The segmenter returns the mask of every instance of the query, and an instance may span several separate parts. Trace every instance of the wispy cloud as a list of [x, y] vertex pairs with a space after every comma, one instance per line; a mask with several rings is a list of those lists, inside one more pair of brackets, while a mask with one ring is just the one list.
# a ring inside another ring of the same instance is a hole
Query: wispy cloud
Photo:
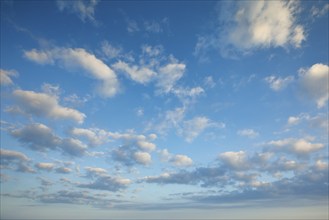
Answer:
[[95, 9], [99, 1], [97, 0], [84, 1], [80, 0], [72, 1], [58, 0], [56, 1], [58, 9], [63, 12], [64, 11], [66, 11], [73, 14], [76, 14], [79, 18], [81, 20], [84, 22], [89, 21], [94, 23], [96, 22], [95, 15]]

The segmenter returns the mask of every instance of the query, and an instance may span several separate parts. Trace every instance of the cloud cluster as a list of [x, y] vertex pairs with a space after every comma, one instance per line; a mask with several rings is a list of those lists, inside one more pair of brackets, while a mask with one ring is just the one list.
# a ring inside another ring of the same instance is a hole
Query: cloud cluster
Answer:
[[24, 154], [20, 152], [6, 149], [0, 149], [1, 163], [1, 169], [8, 169], [15, 170], [19, 172], [30, 173], [34, 173], [35, 171], [30, 167], [29, 162], [32, 160]]
[[39, 64], [53, 64], [57, 62], [61, 66], [69, 70], [82, 70], [86, 72], [89, 76], [96, 79], [100, 81], [100, 82], [96, 89], [98, 93], [102, 96], [107, 97], [111, 97], [115, 95], [119, 92], [119, 83], [116, 75], [111, 68], [93, 54], [88, 52], [82, 48], [66, 48], [56, 47], [52, 49], [43, 50], [39, 50], [33, 49], [29, 51], [25, 51], [24, 55], [26, 58]]
[[7, 109], [7, 111], [21, 112], [32, 115], [40, 117], [46, 117], [54, 119], [69, 119], [75, 121], [79, 123], [83, 123], [84, 119], [85, 119], [86, 115], [74, 109], [61, 106], [58, 102], [58, 96], [45, 93], [38, 93], [33, 91], [19, 90], [14, 90], [12, 95], [17, 104], [17, 107]]
[[82, 156], [86, 153], [87, 147], [84, 143], [77, 139], [71, 138], [61, 138], [57, 136], [53, 133], [52, 129], [43, 124], [37, 123], [27, 125], [21, 128], [16, 128], [9, 131], [12, 136], [18, 139], [21, 143], [25, 144], [34, 150], [41, 152], [46, 152], [49, 150], [58, 150], [64, 154], [72, 156]]
[[303, 26], [297, 23], [297, 17], [300, 10], [299, 2], [275, 1], [243, 1], [241, 2], [220, 2], [218, 5], [218, 21], [215, 29], [217, 30], [214, 35], [204, 36], [200, 36], [195, 48], [195, 54], [204, 57], [205, 51], [214, 48], [219, 49], [222, 56], [229, 57], [233, 57], [240, 53], [244, 54], [260, 48], [283, 47], [292, 46], [298, 49], [306, 38], [305, 30]]
[[266, 83], [268, 83], [271, 89], [275, 91], [279, 91], [284, 89], [286, 87], [291, 83], [293, 82], [294, 78], [293, 76], [288, 76], [284, 78], [272, 75], [265, 78]]
[[321, 63], [317, 63], [308, 68], [301, 68], [299, 71], [299, 81], [301, 88], [310, 98], [316, 102], [318, 108], [321, 108], [325, 106], [328, 101], [329, 97], [329, 90], [328, 86], [329, 76], [329, 66]]
[[189, 157], [188, 156], [179, 154], [175, 155], [171, 154], [167, 149], [164, 149], [159, 151], [160, 158], [162, 162], [169, 162], [173, 165], [179, 167], [187, 167], [192, 165], [193, 164], [193, 160]]

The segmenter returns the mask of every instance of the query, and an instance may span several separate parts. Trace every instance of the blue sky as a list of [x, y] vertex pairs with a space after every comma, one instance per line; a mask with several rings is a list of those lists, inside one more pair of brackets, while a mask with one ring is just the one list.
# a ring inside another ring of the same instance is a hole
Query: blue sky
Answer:
[[328, 219], [328, 34], [328, 1], [148, 1], [1, 1], [1, 219], [89, 219], [93, 218], [142, 219], [235, 219]]

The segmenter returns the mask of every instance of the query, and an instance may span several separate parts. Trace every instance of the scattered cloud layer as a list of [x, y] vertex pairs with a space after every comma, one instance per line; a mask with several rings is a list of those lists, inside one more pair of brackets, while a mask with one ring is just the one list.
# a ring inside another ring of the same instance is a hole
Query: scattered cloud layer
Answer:
[[1, 86], [5, 86], [12, 85], [13, 83], [12, 79], [10, 78], [14, 77], [17, 77], [18, 75], [18, 73], [14, 70], [8, 70], [0, 69], [0, 84]]

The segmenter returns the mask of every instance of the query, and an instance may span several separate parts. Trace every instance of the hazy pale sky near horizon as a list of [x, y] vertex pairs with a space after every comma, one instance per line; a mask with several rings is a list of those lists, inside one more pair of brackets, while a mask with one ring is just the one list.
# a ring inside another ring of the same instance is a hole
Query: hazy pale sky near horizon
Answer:
[[329, 1], [67, 1], [55, 1], [1, 1], [1, 219], [112, 219], [230, 219], [263, 218], [280, 219], [328, 219], [328, 17]]

